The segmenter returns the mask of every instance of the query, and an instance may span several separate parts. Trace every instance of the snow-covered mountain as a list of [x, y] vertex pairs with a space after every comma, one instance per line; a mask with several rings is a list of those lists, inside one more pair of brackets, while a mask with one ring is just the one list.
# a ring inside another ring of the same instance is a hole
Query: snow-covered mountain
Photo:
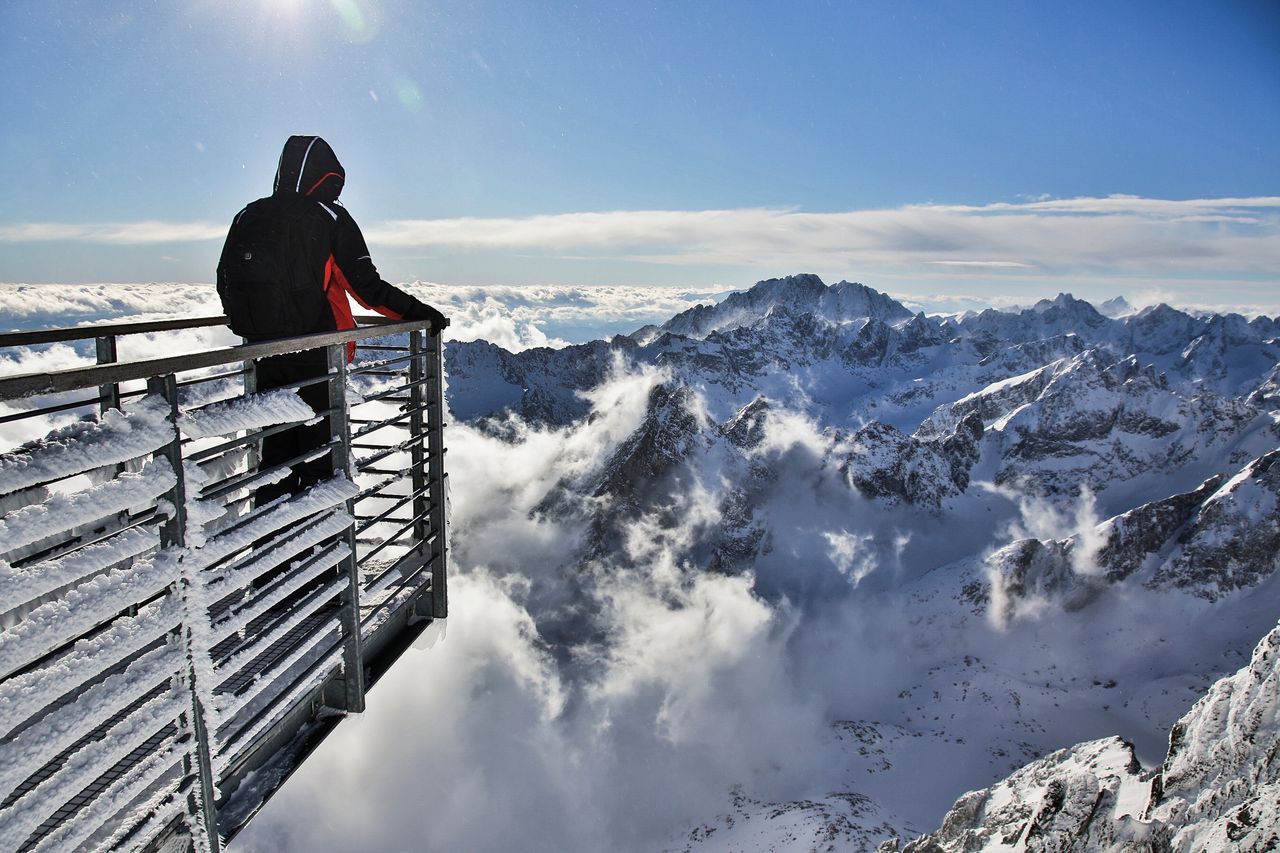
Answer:
[[[1098, 309], [1065, 293], [1021, 311], [926, 316], [862, 285], [801, 276], [773, 280], [610, 341], [513, 353], [483, 342], [451, 344], [445, 356], [454, 416], [494, 439], [524, 447], [535, 436], [572, 436], [609, 416], [612, 389], [630, 383], [641, 389], [593, 457], [574, 456], [535, 499], [529, 520], [578, 530], [567, 566], [555, 577], [532, 577], [527, 598], [535, 623], [568, 662], [608, 658], [612, 578], [743, 577], [769, 606], [801, 615], [788, 645], [798, 681], [821, 695], [830, 724], [827, 748], [842, 771], [796, 800], [726, 791], [725, 811], [679, 834], [671, 849], [871, 849], [890, 836], [911, 837], [931, 827], [964, 790], [984, 789], [1033, 759], [1027, 779], [1137, 777], [1160, 761], [1159, 744], [1191, 699], [1240, 662], [1275, 621], [1280, 560], [1280, 395], [1276, 391], [1280, 351], [1276, 319], [1194, 315], [1163, 305], [1138, 311], [1116, 301]], [[1159, 818], [1176, 833], [1181, 811]], [[1111, 796], [1132, 799], [1127, 780]]]
[[1280, 840], [1280, 627], [1276, 627], [1258, 644], [1248, 665], [1217, 682], [1171, 729], [1167, 756], [1155, 770], [1144, 770], [1131, 745], [1116, 736], [1064, 748], [1029, 764], [994, 786], [964, 794], [946, 815], [937, 831], [901, 845], [896, 839], [884, 842], [880, 853], [947, 853], [991, 848], [1068, 851], [1116, 850], [1139, 851], [1258, 851], [1275, 849]]

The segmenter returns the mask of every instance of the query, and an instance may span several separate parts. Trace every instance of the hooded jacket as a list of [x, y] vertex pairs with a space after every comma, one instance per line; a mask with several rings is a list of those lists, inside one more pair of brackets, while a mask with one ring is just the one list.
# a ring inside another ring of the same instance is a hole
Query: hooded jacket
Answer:
[[[345, 171], [330, 146], [321, 137], [297, 135], [289, 137], [280, 155], [271, 196], [250, 203], [234, 219], [231, 230], [245, 213], [252, 209], [261, 214], [291, 217], [302, 237], [294, 250], [306, 256], [297, 260], [306, 266], [306, 277], [314, 281], [317, 288], [315, 319], [306, 323], [312, 333], [355, 328], [348, 294], [364, 307], [396, 320], [434, 320], [438, 331], [446, 322], [438, 311], [381, 279], [372, 261], [366, 242], [355, 220], [337, 200], [345, 182]], [[219, 266], [219, 283], [222, 279], [231, 240], [230, 233]], [[327, 310], [318, 307], [326, 302]]]

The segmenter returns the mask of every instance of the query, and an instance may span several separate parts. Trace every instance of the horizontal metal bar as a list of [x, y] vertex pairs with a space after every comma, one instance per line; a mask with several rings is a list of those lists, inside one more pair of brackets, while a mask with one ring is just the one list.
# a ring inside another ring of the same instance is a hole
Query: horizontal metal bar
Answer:
[[[387, 578], [395, 572], [404, 573], [408, 565], [412, 567], [396, 591], [407, 587], [415, 589], [430, 588], [431, 575], [428, 569], [433, 561], [432, 555], [415, 550], [406, 554], [371, 580], [362, 590], [365, 594], [374, 595], [385, 591], [393, 585], [387, 582]], [[362, 621], [367, 621], [394, 602], [394, 594], [375, 605], [369, 607], [368, 612], [362, 614]], [[420, 578], [423, 582], [415, 583]], [[422, 579], [424, 572], [426, 577]]]
[[240, 446], [295, 428], [299, 425], [296, 421], [284, 424], [278, 424], [252, 431], [245, 436], [225, 442], [210, 448], [192, 453], [185, 457], [187, 461], [200, 462], [219, 455]]
[[[78, 476], [86, 475], [93, 471], [97, 471], [107, 468], [115, 468], [137, 460], [149, 458], [154, 451], [146, 451], [137, 455], [114, 462], [105, 463], [66, 474], [60, 474], [29, 485], [18, 491], [24, 492], [36, 489]], [[8, 496], [9, 492], [0, 492], [0, 495]]]
[[423, 443], [427, 437], [425, 433], [421, 433], [393, 446], [387, 447], [378, 452], [359, 459], [353, 459], [353, 463], [357, 471], [364, 470], [366, 466], [379, 461], [393, 454], [411, 449], [416, 445]]
[[[283, 706], [278, 702], [272, 702], [265, 705], [233, 733], [228, 733], [223, 742], [229, 753], [227, 771], [223, 772], [224, 779], [238, 762], [248, 759], [254, 752], [253, 743], [241, 745], [236, 742], [248, 732], [252, 732], [274, 715], [300, 707], [301, 703]], [[336, 669], [340, 666], [340, 659], [335, 659], [334, 652], [341, 648], [342, 639], [340, 631], [327, 648], [320, 652], [310, 666], [302, 672], [278, 693], [282, 696], [286, 696], [300, 685], [312, 680], [318, 670], [328, 667]]]
[[[367, 374], [372, 373], [376, 370], [396, 363], [408, 361], [415, 356], [412, 354], [405, 354], [386, 359], [363, 362], [357, 362], [348, 372], [352, 374]], [[394, 375], [400, 375], [404, 371], [394, 371]]]
[[[358, 472], [364, 474], [375, 474], [394, 477], [400, 479], [408, 476], [411, 473], [409, 468], [400, 469], [366, 468]], [[357, 496], [362, 497], [363, 495]]]
[[245, 526], [264, 514], [287, 500], [289, 496], [285, 495], [273, 499], [267, 503], [255, 507], [243, 515], [236, 518], [225, 526], [209, 531], [207, 535], [210, 539], [213, 535], [222, 536]]
[[395, 542], [407, 532], [411, 531], [413, 527], [421, 518], [416, 517], [411, 519], [391, 536], [381, 542], [376, 546], [365, 554], [357, 561], [357, 565], [370, 559], [379, 552]]
[[432, 381], [433, 377], [428, 376], [416, 381], [404, 383], [386, 391], [364, 397], [363, 402], [373, 402], [390, 397], [391, 395], [400, 393], [417, 386], [425, 384]]
[[21, 411], [0, 417], [0, 424], [2, 424], [34, 417], [51, 414], [78, 408], [99, 406], [103, 398], [100, 394], [91, 398], [87, 398], [82, 402], [75, 402]]
[[357, 535], [373, 525], [380, 522], [393, 512], [401, 507], [406, 503], [424, 494], [431, 488], [429, 484], [416, 491], [402, 497], [390, 507], [377, 516], [365, 516], [355, 515], [356, 520], [366, 520], [370, 523], [361, 526], [357, 526], [356, 531]]
[[241, 369], [216, 373], [201, 377], [197, 377], [184, 380], [177, 382], [177, 387], [182, 388], [200, 384], [224, 379], [228, 379], [244, 375], [248, 372], [242, 368]]
[[[196, 369], [348, 343], [402, 332], [423, 331], [430, 335], [430, 321], [395, 322], [383, 326], [313, 334], [215, 349], [175, 356], [99, 365], [52, 373], [32, 373], [0, 378], [0, 400], [77, 390]], [[187, 326], [216, 325], [199, 320], [186, 321]], [[173, 328], [184, 328], [181, 323]]]
[[[379, 497], [377, 494], [382, 489], [401, 481], [396, 478], [391, 478], [375, 484], [361, 491], [354, 497], [353, 501], [358, 502], [367, 498], [372, 499]], [[366, 471], [360, 473], [371, 473]]]
[[412, 416], [413, 411], [408, 411], [381, 421], [363, 420], [351, 419], [352, 424], [360, 423], [366, 425], [352, 433], [351, 438], [353, 441], [378, 430], [392, 426]]
[[147, 333], [226, 325], [227, 321], [224, 316], [191, 319], [89, 325], [72, 327], [15, 332], [0, 334], [0, 347], [10, 347], [90, 339], [100, 337]]
[[287, 461], [269, 468], [233, 475], [221, 481], [211, 490], [206, 488], [200, 492], [200, 499], [210, 499], [219, 497], [227, 493], [243, 487], [247, 484], [305, 461], [310, 461], [324, 455], [337, 443], [331, 440], [325, 444], [294, 457]]
[[404, 346], [384, 345], [362, 343], [358, 347], [363, 350], [388, 351], [408, 352], [409, 348]]
[[[434, 556], [429, 552], [420, 549], [416, 549], [407, 553], [390, 566], [377, 574], [362, 588], [364, 592], [372, 594], [386, 590], [390, 585], [386, 583], [386, 578], [394, 571], [403, 570], [403, 565], [406, 560], [412, 560], [416, 558], [420, 563], [401, 584], [401, 588], [407, 586], [417, 577], [434, 564]], [[389, 599], [373, 607], [368, 614], [364, 616], [365, 620], [388, 604]], [[428, 572], [425, 583], [418, 586], [430, 586], [431, 576]], [[430, 536], [423, 544], [430, 541]]]
[[159, 512], [158, 508], [153, 507], [136, 515], [130, 516], [124, 523], [114, 526], [108, 523], [101, 532], [82, 535], [75, 540], [56, 544], [12, 562], [13, 567], [20, 567], [42, 561], [60, 558], [93, 544], [103, 541], [121, 532], [155, 522], [163, 518], [168, 518], [167, 514]]
[[[342, 586], [338, 581], [330, 580], [305, 593], [301, 599], [293, 603], [286, 609], [271, 608], [250, 619], [250, 625], [257, 619], [267, 618], [257, 625], [253, 634], [244, 637], [241, 642], [215, 658], [211, 654], [210, 658], [219, 674], [218, 687], [223, 686], [256, 662], [275, 642], [260, 647], [262, 635], [267, 635], [291, 617], [305, 611], [309, 617], [317, 616], [323, 608], [330, 606], [330, 602], [342, 592]], [[329, 629], [339, 627], [336, 607], [331, 618], [318, 621], [315, 627]], [[251, 653], [232, 670], [227, 670], [227, 665], [238, 657], [244, 656], [246, 652]], [[261, 591], [267, 595], [278, 585]], [[249, 624], [240, 629], [248, 633]], [[252, 606], [253, 602], [249, 600], [244, 606]]]
[[[286, 546], [289, 540], [297, 538], [325, 521], [335, 509], [331, 507], [324, 510], [320, 510], [295, 522], [286, 528], [278, 529], [268, 534], [254, 546], [247, 546], [247, 552], [220, 567], [219, 571], [224, 583], [231, 584], [224, 591], [212, 586], [215, 595], [225, 597], [230, 596], [233, 590], [241, 590], [244, 584], [232, 585], [232, 577], [252, 562], [273, 550], [278, 546]], [[298, 555], [288, 553], [286, 548], [278, 557], [277, 561], [262, 567], [254, 577], [259, 577], [277, 568], [288, 560], [296, 559]]]
[[380, 377], [403, 377], [407, 375], [406, 370], [353, 370], [348, 373], [352, 375]]

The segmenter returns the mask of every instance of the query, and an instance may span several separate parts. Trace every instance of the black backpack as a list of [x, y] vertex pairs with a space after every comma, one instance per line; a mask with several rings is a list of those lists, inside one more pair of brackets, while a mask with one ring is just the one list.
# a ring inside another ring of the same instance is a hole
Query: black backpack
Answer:
[[321, 313], [327, 305], [323, 279], [327, 249], [319, 238], [317, 212], [329, 221], [314, 201], [295, 196], [281, 195], [261, 199], [248, 205], [232, 223], [217, 271], [217, 290], [232, 331], [249, 340], [289, 337], [321, 330]]

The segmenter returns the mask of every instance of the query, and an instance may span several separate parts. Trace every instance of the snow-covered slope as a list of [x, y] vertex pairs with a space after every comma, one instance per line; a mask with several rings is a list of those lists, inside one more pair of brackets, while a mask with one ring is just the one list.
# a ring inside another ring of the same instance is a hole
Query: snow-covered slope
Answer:
[[902, 845], [894, 839], [880, 846], [881, 853], [944, 853], [979, 850], [1074, 851], [1270, 851], [1280, 845], [1280, 627], [1276, 627], [1257, 645], [1247, 666], [1217, 682], [1171, 729], [1167, 757], [1154, 771], [1144, 771], [1130, 744], [1113, 737], [1067, 747], [1029, 764], [994, 786], [964, 794], [946, 815], [939, 830]]

